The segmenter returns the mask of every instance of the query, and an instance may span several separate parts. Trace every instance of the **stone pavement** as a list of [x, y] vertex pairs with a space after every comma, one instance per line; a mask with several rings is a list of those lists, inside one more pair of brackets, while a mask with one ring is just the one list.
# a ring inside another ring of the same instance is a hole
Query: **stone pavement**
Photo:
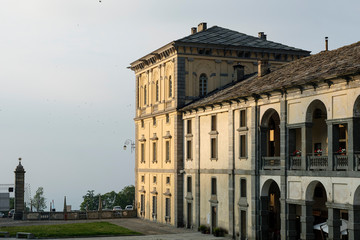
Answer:
[[105, 221], [145, 234], [141, 236], [130, 236], [104, 237], [82, 238], [71, 238], [74, 239], [89, 239], [112, 240], [123, 240], [127, 239], [134, 240], [146, 239], [159, 240], [165, 240], [198, 239], [207, 239], [214, 240], [227, 239], [220, 237], [215, 237], [209, 234], [202, 234], [194, 230], [182, 228], [176, 228], [168, 225], [156, 223], [149, 221], [143, 220], [136, 218], [123, 218], [119, 219], [90, 220], [64, 221], [61, 220], [57, 221], [20, 221], [8, 220], [0, 219], [0, 226], [14, 226], [37, 225], [43, 225], [62, 224], [75, 223], [97, 221]]

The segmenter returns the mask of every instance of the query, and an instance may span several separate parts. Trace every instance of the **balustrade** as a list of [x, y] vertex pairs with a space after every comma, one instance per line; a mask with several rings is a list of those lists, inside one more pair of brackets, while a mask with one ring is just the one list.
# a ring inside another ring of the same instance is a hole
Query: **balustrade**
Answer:
[[308, 156], [308, 169], [311, 170], [326, 170], [328, 166], [328, 156], [320, 155], [322, 156], [316, 156], [310, 155], [312, 156]]
[[349, 163], [348, 162], [348, 156], [346, 155], [335, 154], [334, 156], [335, 162], [335, 169], [338, 170], [347, 170], [348, 168]]
[[276, 156], [272, 157], [262, 157], [262, 161], [263, 163], [262, 165], [264, 170], [280, 170], [280, 157]]
[[291, 171], [292, 170], [300, 170], [301, 168], [301, 156], [290, 156]]

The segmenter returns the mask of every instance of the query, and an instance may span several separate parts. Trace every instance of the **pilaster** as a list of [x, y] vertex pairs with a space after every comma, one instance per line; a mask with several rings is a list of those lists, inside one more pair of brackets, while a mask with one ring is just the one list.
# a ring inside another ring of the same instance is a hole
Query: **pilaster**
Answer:
[[328, 218], [327, 222], [328, 228], [328, 240], [339, 240], [341, 239], [340, 230], [341, 223], [340, 216], [340, 209], [338, 209], [331, 207], [327, 204], [326, 204], [328, 208]]
[[314, 218], [312, 214], [313, 208], [313, 201], [305, 201], [301, 207], [301, 216], [300, 220], [301, 224], [301, 240], [310, 240], [315, 239], [315, 237], [313, 231], [313, 226]]

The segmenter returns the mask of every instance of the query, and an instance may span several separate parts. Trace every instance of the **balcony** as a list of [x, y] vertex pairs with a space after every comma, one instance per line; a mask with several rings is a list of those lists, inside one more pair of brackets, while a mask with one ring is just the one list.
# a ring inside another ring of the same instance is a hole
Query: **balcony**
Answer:
[[263, 170], [280, 170], [280, 157], [276, 156], [272, 156], [274, 157], [262, 157], [262, 162]]
[[335, 165], [335, 170], [348, 170], [349, 163], [348, 158], [348, 156], [344, 154], [336, 154], [334, 155]]
[[290, 169], [293, 170], [301, 170], [301, 156], [290, 156], [290, 165], [291, 163]]
[[[289, 170], [303, 170], [323, 171], [329, 169], [329, 160], [328, 156], [324, 155], [314, 155], [312, 154], [307, 156], [306, 160], [307, 160], [305, 167], [302, 167], [302, 156], [289, 156], [290, 161], [289, 163], [290, 165]], [[360, 152], [355, 152], [354, 155], [353, 162], [347, 153], [337, 153], [333, 154], [334, 167], [332, 171], [347, 171], [352, 169], [352, 165], [354, 162], [355, 166], [355, 171], [360, 171]]]
[[319, 156], [311, 155], [307, 157], [308, 165], [308, 169], [311, 170], [326, 170], [328, 167], [328, 156], [322, 155]]

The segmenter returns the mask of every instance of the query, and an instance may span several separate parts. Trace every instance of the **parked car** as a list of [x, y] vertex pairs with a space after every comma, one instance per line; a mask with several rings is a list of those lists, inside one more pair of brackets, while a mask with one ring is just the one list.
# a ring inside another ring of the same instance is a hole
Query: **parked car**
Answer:
[[8, 217], [11, 218], [13, 217], [15, 211], [16, 210], [12, 209], [8, 212]]
[[133, 210], [133, 205], [127, 205], [125, 208], [125, 210]]
[[3, 218], [5, 214], [2, 212], [0, 212], [0, 218]]
[[113, 209], [113, 211], [118, 211], [122, 210], [121, 206], [114, 206]]

